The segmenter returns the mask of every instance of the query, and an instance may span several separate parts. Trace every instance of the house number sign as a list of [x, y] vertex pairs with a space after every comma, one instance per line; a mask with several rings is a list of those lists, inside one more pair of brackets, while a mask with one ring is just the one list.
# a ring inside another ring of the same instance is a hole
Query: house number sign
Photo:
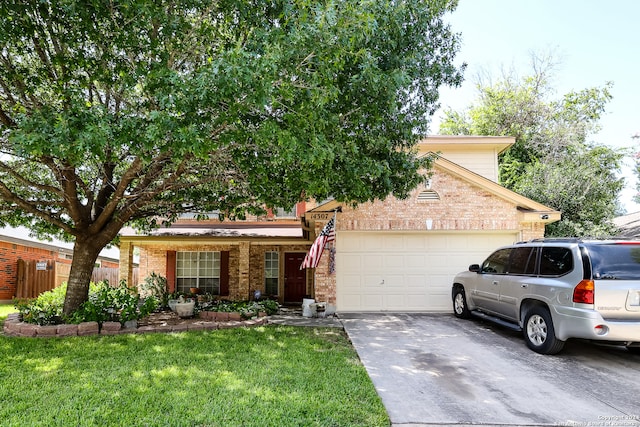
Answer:
[[319, 212], [317, 213], [310, 213], [310, 219], [313, 220], [328, 220], [333, 216], [333, 212]]

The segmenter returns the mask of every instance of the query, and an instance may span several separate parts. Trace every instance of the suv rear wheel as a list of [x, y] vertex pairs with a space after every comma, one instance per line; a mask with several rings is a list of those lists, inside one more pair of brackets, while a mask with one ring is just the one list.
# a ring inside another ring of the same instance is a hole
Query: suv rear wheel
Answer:
[[527, 346], [532, 350], [541, 354], [555, 354], [561, 351], [564, 346], [565, 342], [556, 338], [552, 320], [548, 309], [540, 306], [534, 306], [529, 308], [524, 317], [524, 324], [523, 333]]
[[471, 315], [466, 302], [466, 298], [464, 289], [462, 286], [458, 286], [454, 289], [453, 296], [453, 303], [454, 315], [459, 318], [469, 318]]

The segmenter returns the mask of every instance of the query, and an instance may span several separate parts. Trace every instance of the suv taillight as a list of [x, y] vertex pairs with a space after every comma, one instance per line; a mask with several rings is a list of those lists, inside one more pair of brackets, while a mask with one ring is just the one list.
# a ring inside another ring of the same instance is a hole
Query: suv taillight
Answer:
[[583, 280], [574, 288], [573, 295], [573, 302], [575, 303], [594, 304], [594, 288], [595, 288], [593, 280]]

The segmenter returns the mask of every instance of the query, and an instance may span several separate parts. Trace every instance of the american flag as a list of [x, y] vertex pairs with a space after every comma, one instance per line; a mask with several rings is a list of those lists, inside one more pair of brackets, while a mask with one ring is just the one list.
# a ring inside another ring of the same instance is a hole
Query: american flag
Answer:
[[315, 240], [306, 256], [301, 264], [300, 269], [309, 268], [315, 268], [318, 264], [326, 243], [335, 240], [335, 216], [325, 225], [320, 233]]

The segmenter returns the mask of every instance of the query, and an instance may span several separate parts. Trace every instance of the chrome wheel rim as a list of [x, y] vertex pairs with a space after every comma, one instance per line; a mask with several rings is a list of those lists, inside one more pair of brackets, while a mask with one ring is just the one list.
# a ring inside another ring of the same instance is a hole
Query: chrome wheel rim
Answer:
[[455, 312], [458, 314], [462, 314], [464, 311], [465, 304], [464, 299], [464, 297], [462, 293], [458, 293], [455, 295], [454, 304]]
[[530, 317], [527, 323], [527, 334], [529, 339], [531, 343], [538, 346], [543, 344], [546, 340], [547, 336], [547, 326], [545, 320], [539, 315], [535, 314]]

